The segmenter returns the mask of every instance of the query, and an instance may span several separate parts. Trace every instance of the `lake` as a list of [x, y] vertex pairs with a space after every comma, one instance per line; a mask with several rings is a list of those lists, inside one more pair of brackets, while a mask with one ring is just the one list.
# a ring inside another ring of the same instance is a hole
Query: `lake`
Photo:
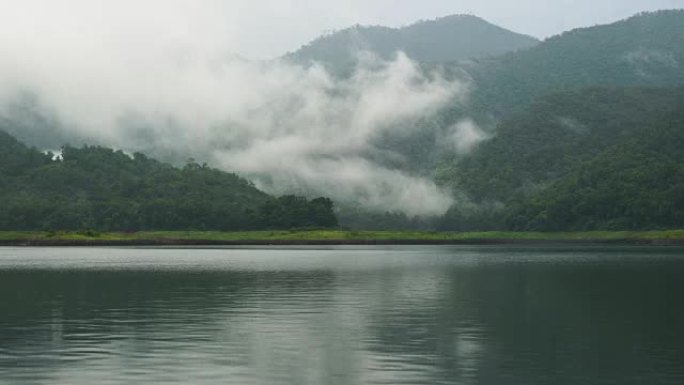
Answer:
[[383, 247], [175, 248], [0, 248], [0, 384], [123, 384], [140, 383], [207, 384], [522, 384], [684, 384], [684, 248], [596, 247], [461, 247], [447, 246]]

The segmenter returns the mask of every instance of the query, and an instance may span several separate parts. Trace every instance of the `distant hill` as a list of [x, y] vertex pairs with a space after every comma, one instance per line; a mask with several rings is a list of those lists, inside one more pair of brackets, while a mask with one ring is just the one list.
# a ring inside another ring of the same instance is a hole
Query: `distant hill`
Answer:
[[[484, 143], [468, 157], [456, 161], [441, 169], [441, 180], [468, 196], [475, 204], [496, 209], [491, 223], [483, 225], [504, 228], [545, 230], [584, 229], [633, 229], [684, 226], [684, 201], [679, 194], [684, 192], [684, 121], [684, 88], [595, 88], [548, 95], [539, 99], [500, 124], [495, 138]], [[452, 223], [462, 224], [464, 216], [471, 215], [455, 209], [451, 214]]]
[[154, 230], [211, 230], [286, 229], [300, 227], [335, 227], [337, 222], [332, 210], [332, 202], [326, 198], [308, 199], [292, 196], [274, 198], [257, 189], [248, 181], [238, 176], [195, 163], [179, 168], [153, 160], [140, 153], [129, 156], [123, 152], [101, 147], [63, 147], [61, 155], [45, 154], [27, 147], [5, 132], [0, 132], [0, 230], [92, 230], [119, 231]]
[[520, 106], [524, 106], [536, 98], [548, 93], [594, 86], [663, 86], [684, 85], [684, 10], [671, 10], [649, 13], [644, 13], [613, 24], [573, 30], [551, 38], [529, 49], [469, 64], [464, 68], [472, 76], [476, 90], [473, 95], [473, 106], [481, 112], [501, 117]]
[[414, 60], [430, 63], [439, 63], [495, 56], [536, 45], [539, 41], [532, 37], [512, 32], [489, 23], [475, 16], [455, 15], [428, 21], [422, 21], [403, 28], [391, 28], [379, 26], [355, 26], [320, 37], [302, 47], [298, 51], [288, 54], [286, 58], [302, 64], [318, 62], [335, 69], [344, 68], [355, 64], [358, 51], [368, 51], [388, 60], [398, 51], [402, 51]]

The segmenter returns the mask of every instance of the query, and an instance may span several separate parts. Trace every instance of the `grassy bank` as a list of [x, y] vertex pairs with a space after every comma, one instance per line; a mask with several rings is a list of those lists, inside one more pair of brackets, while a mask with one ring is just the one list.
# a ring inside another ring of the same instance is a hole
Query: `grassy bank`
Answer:
[[0, 245], [201, 245], [296, 244], [453, 244], [542, 243], [622, 243], [645, 244], [684, 244], [684, 230], [652, 231], [637, 232], [631, 231], [569, 232], [561, 233], [511, 232], [424, 232], [402, 231], [353, 231], [331, 230], [309, 230], [303, 231], [210, 232], [190, 231], [137, 232], [133, 233], [102, 233], [90, 231], [74, 232], [0, 232]]

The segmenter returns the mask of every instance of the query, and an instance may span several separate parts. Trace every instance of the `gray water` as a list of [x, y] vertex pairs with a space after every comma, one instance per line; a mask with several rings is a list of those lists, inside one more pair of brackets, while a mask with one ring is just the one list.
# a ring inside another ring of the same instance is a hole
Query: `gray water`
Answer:
[[173, 249], [108, 248], [0, 248], [0, 383], [9, 384], [333, 384], [684, 384], [684, 249], [663, 248], [343, 247], [329, 248]]

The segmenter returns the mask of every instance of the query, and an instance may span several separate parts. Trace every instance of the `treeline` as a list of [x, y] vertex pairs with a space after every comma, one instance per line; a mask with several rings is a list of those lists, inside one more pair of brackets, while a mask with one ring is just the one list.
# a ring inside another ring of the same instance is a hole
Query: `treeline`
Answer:
[[260, 191], [248, 181], [236, 175], [191, 162], [180, 169], [137, 153], [132, 156], [103, 147], [64, 147], [60, 155], [46, 154], [27, 147], [6, 133], [0, 131], [0, 230], [77, 230], [90, 229], [104, 231], [177, 230], [244, 230], [337, 227], [337, 221], [331, 200], [324, 198], [310, 200], [297, 196], [272, 197]]

